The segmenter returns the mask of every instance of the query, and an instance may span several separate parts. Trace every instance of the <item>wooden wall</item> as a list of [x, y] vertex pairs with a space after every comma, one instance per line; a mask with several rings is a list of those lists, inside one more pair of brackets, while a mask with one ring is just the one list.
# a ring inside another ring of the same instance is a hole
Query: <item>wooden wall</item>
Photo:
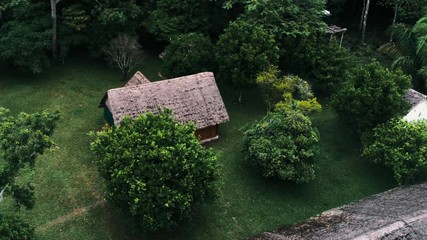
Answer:
[[216, 137], [218, 133], [217, 132], [218, 125], [214, 125], [216, 126], [212, 126], [201, 129], [196, 130], [196, 136], [201, 140], [209, 139], [212, 138]]

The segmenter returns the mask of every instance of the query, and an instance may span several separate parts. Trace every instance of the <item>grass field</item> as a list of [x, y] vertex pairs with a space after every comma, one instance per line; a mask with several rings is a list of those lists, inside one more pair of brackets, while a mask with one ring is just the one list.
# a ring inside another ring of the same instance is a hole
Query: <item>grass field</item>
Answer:
[[[323, 101], [324, 112], [313, 116], [313, 121], [320, 131], [321, 139], [321, 152], [317, 160], [317, 177], [312, 183], [298, 185], [285, 182], [264, 179], [244, 161], [241, 151], [242, 127], [262, 117], [265, 112], [261, 98], [255, 90], [245, 92], [247, 101], [243, 103], [235, 103], [236, 94], [233, 90], [220, 86], [231, 121], [220, 127], [220, 140], [209, 145], [216, 151], [221, 165], [222, 184], [220, 196], [217, 200], [202, 207], [193, 220], [185, 222], [172, 232], [165, 232], [143, 236], [143, 239], [241, 239], [288, 224], [298, 222], [327, 209], [332, 208], [393, 187], [395, 185], [390, 172], [359, 158], [359, 142], [357, 136], [339, 122], [336, 116], [327, 104], [327, 100]], [[29, 211], [22, 210], [21, 214], [36, 226], [37, 235], [42, 239], [141, 239], [142, 235], [132, 234], [126, 222], [126, 217], [103, 200], [104, 184], [98, 174], [88, 147], [90, 140], [86, 135], [89, 131], [98, 129], [104, 124], [102, 110], [96, 107], [107, 89], [122, 85], [120, 72], [106, 67], [103, 63], [80, 57], [68, 61], [66, 66], [57, 65], [40, 75], [20, 73], [0, 68], [0, 106], [11, 109], [14, 113], [46, 110], [61, 110], [62, 116], [53, 138], [57, 146], [37, 160], [35, 174], [24, 174], [25, 178], [34, 182], [36, 189], [36, 207]], [[148, 57], [139, 69], [151, 79], [157, 79], [157, 72], [161, 63], [156, 59]], [[8, 200], [0, 206], [0, 211], [13, 211]]]

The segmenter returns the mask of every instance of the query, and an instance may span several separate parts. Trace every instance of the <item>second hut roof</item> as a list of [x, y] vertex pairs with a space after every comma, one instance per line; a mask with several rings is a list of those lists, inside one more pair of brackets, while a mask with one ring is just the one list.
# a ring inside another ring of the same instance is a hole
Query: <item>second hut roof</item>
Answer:
[[108, 96], [106, 104], [112, 113], [115, 125], [119, 125], [124, 116], [128, 116], [134, 118], [143, 113], [150, 112], [157, 113], [159, 107], [171, 109], [176, 120], [182, 123], [189, 122], [194, 122], [197, 129], [215, 125], [228, 121], [229, 117], [217, 86], [212, 72], [204, 72], [202, 73], [154, 82], [146, 82], [142, 84], [132, 85], [127, 85], [121, 88], [112, 89], [107, 92]]

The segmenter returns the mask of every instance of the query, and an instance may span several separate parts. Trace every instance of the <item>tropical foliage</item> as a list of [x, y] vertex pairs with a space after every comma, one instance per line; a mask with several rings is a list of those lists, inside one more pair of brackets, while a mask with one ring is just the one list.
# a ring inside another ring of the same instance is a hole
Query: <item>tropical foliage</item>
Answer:
[[315, 157], [318, 152], [318, 148], [319, 136], [317, 131], [312, 125], [310, 119], [298, 111], [278, 111], [276, 112], [270, 112], [261, 120], [249, 128], [244, 134], [244, 143], [243, 150], [246, 160], [259, 169], [264, 177], [273, 177], [285, 180], [293, 181], [298, 183], [307, 182], [315, 178]]
[[212, 43], [208, 37], [197, 33], [190, 33], [188, 34], [178, 35], [172, 38], [170, 43], [165, 50], [163, 59], [164, 63], [163, 67], [166, 75], [169, 77], [175, 77], [187, 75], [205, 71], [214, 71], [215, 67], [215, 58]]
[[353, 127], [357, 130], [362, 131], [371, 130], [378, 124], [387, 122], [391, 118], [404, 115], [410, 106], [404, 100], [404, 95], [411, 85], [411, 78], [403, 74], [401, 70], [393, 71], [381, 66], [378, 62], [375, 61], [369, 64], [358, 66], [351, 73], [348, 83], [333, 96], [333, 106], [342, 120]]
[[410, 122], [400, 119], [393, 119], [388, 122], [381, 124], [374, 129], [372, 135], [365, 140], [365, 146], [363, 150], [363, 156], [377, 163], [381, 163], [392, 169], [394, 177], [399, 184], [404, 184], [411, 183], [418, 179], [419, 175], [427, 162], [427, 121], [416, 121]]
[[274, 38], [274, 36], [261, 27], [241, 20], [230, 23], [228, 27], [218, 40], [216, 51], [216, 57], [219, 67], [219, 77], [233, 86], [240, 89], [255, 86], [256, 75], [260, 72], [267, 69], [269, 65], [277, 63], [279, 55], [279, 49]]
[[182, 219], [191, 215], [197, 205], [209, 200], [214, 196], [216, 187], [217, 171], [218, 166], [213, 152], [201, 146], [194, 133], [195, 129], [194, 125], [190, 124], [180, 125], [173, 119], [169, 110], [164, 110], [155, 115], [151, 113], [139, 116], [133, 121], [129, 118], [123, 119], [117, 128], [104, 128], [102, 131], [90, 134], [95, 138], [91, 144], [91, 149], [97, 157], [97, 163], [100, 174], [106, 181], [108, 194], [108, 198], [131, 216], [143, 231], [149, 232], [167, 228], [177, 225]]
[[270, 66], [268, 70], [260, 73], [256, 78], [256, 82], [264, 96], [264, 100], [267, 106], [267, 110], [272, 110], [272, 109], [289, 111], [290, 110], [299, 110], [305, 113], [309, 113], [319, 111], [321, 110], [321, 106], [317, 101], [312, 92], [309, 83], [297, 76], [289, 75], [281, 77], [280, 72], [276, 66]]

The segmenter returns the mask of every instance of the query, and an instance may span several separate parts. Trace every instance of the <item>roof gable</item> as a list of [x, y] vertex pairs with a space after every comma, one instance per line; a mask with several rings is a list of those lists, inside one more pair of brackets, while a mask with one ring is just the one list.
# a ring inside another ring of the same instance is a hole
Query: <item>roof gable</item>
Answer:
[[159, 81], [113, 89], [108, 91], [107, 105], [113, 116], [115, 125], [119, 125], [124, 116], [129, 116], [133, 118], [148, 111], [157, 113], [159, 107], [171, 109], [176, 120], [182, 123], [189, 122], [194, 122], [197, 129], [208, 127], [228, 121], [229, 117], [217, 86], [212, 72], [204, 72], [197, 74]]

